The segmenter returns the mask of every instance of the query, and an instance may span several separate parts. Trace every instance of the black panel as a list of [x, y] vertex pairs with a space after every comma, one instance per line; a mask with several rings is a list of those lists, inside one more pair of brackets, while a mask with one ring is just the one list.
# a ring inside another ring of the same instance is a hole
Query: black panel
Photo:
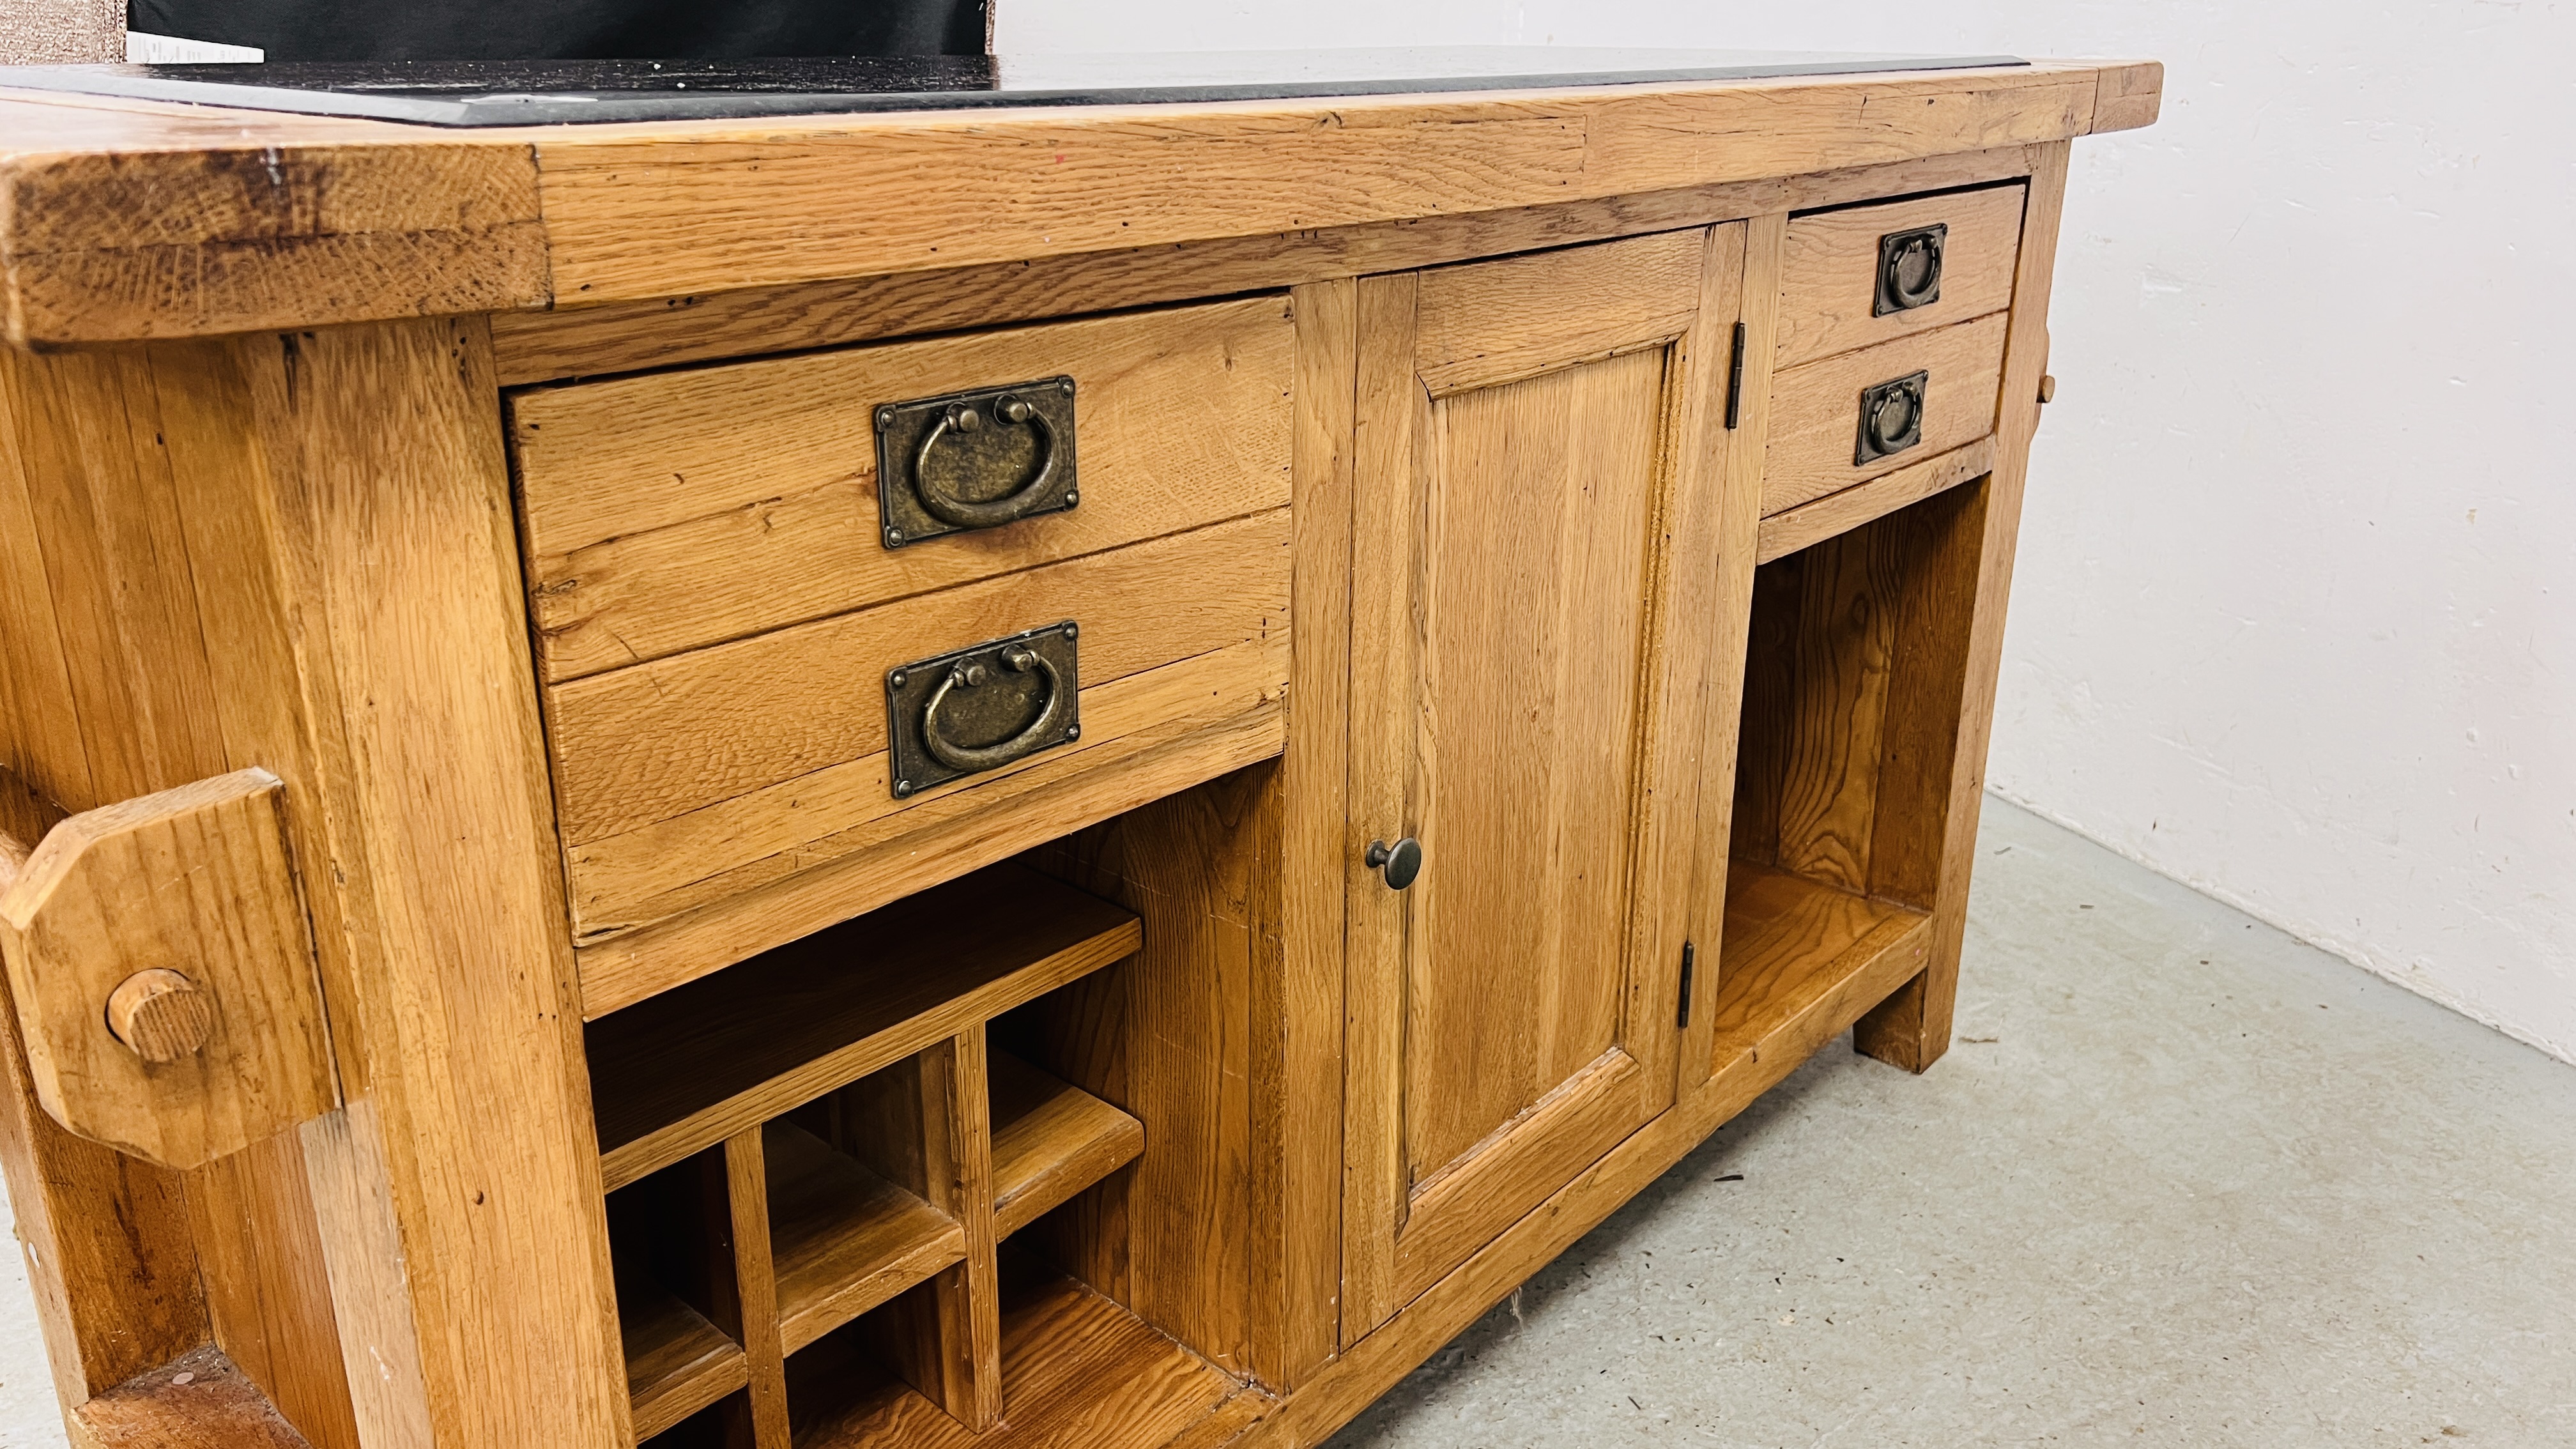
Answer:
[[2021, 66], [2019, 58], [1535, 47], [1457, 47], [1436, 49], [989, 57], [981, 55], [684, 61], [645, 60], [325, 63], [0, 68], [0, 85], [275, 110], [471, 126], [949, 109], [1334, 97]]
[[260, 48], [271, 62], [516, 60], [686, 57], [696, 59], [878, 55], [981, 55], [987, 46], [984, 0], [520, 0], [129, 0], [129, 26], [153, 34]]

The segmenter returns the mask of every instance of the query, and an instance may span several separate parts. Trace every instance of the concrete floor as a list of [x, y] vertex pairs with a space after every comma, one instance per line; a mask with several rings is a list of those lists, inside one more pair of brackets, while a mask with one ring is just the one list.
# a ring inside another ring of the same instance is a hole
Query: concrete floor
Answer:
[[[2164, 1445], [2182, 1446], [2576, 1445], [2576, 1072], [1998, 802], [1988, 802], [1955, 1048], [1919, 1080], [1831, 1047], [1335, 1437], [1329, 1449], [1741, 1446]], [[0, 1447], [55, 1449], [62, 1441], [16, 1262], [0, 1263]]]

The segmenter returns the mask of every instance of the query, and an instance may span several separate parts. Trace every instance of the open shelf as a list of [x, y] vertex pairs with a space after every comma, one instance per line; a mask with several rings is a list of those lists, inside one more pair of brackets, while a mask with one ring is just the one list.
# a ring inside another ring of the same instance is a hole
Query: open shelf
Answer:
[[896, 1185], [797, 1126], [773, 1121], [762, 1131], [782, 1349], [793, 1352], [965, 1258], [967, 1242], [961, 1225], [903, 1187]]
[[1855, 1022], [1860, 1049], [1918, 1069], [1940, 1050], [1914, 1034], [1945, 1027], [1948, 1014], [1925, 994], [1890, 1002], [1906, 982], [1942, 966], [1934, 953], [1957, 946], [1955, 906], [1964, 883], [1949, 822], [1959, 797], [1961, 744], [1987, 497], [1992, 448], [1982, 441], [1766, 520], [1751, 594], [1722, 921], [1708, 1006], [1709, 1071], [1751, 1092]]
[[744, 1350], [699, 1312], [640, 1272], [624, 1271], [621, 1264], [617, 1285], [621, 1334], [636, 1435], [639, 1440], [662, 1433], [698, 1411], [745, 1386], [748, 1372]]
[[1844, 994], [1876, 1000], [1918, 971], [1930, 915], [1913, 907], [1867, 897], [1779, 869], [1739, 860], [1730, 862], [1718, 982], [1712, 1009], [1713, 1059], [1721, 1065], [1758, 1051], [1765, 1042], [1830, 999]]
[[1131, 913], [1015, 864], [981, 870], [590, 1022], [586, 1037], [606, 1187], [613, 1190], [1130, 954], [1141, 945], [1142, 929]]
[[1001, 1364], [1006, 1420], [983, 1434], [972, 1433], [873, 1361], [855, 1330], [818, 1343], [789, 1363], [788, 1388], [797, 1449], [846, 1449], [890, 1445], [919, 1449], [1115, 1449], [1165, 1443], [1196, 1429], [1192, 1442], [1222, 1443], [1270, 1402], [1080, 1282], [1015, 1259], [1002, 1290]]
[[1143, 1127], [1133, 1116], [1005, 1052], [993, 1051], [990, 1060], [993, 1177], [997, 1236], [1006, 1238], [1138, 1157], [1146, 1145]]

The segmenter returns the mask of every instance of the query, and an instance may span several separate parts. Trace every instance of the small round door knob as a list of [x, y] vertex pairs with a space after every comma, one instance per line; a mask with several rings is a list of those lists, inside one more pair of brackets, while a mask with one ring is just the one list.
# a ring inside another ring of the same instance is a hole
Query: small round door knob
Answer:
[[147, 1063], [168, 1064], [200, 1051], [210, 1039], [216, 1019], [213, 998], [180, 972], [156, 967], [130, 976], [111, 993], [106, 1009], [107, 1025], [116, 1038]]
[[1401, 891], [1410, 886], [1419, 875], [1423, 860], [1423, 852], [1419, 841], [1412, 837], [1403, 837], [1391, 846], [1379, 841], [1371, 841], [1364, 859], [1369, 868], [1380, 870], [1386, 885], [1391, 889]]

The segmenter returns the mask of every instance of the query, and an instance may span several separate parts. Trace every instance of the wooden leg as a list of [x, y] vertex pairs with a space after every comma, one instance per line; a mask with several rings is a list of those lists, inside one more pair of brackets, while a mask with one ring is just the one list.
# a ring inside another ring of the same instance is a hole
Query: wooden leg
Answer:
[[191, 433], [183, 470], [209, 495], [241, 500], [208, 562], [238, 556], [221, 715], [288, 784], [290, 826], [308, 890], [348, 1110], [304, 1133], [344, 1349], [365, 1443], [462, 1449], [532, 1444], [608, 1449], [632, 1437], [561, 870], [537, 707], [488, 331], [472, 320], [417, 320], [227, 342], [227, 369], [200, 366], [190, 395], [224, 399], [229, 426]]

